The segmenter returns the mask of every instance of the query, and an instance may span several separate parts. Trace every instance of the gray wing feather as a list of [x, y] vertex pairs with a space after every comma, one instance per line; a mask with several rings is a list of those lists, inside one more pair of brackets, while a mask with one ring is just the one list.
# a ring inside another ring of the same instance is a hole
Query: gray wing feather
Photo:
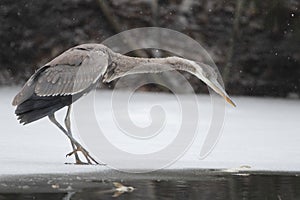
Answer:
[[35, 88], [35, 84], [37, 79], [40, 75], [42, 73], [49, 67], [45, 65], [37, 70], [29, 79], [24, 85], [21, 91], [15, 96], [13, 100], [12, 105], [18, 105], [22, 103], [32, 96], [32, 95], [34, 92]]
[[35, 93], [39, 96], [73, 95], [80, 92], [88, 88], [92, 84], [96, 82], [106, 70], [108, 63], [108, 55], [101, 52], [94, 52], [88, 51], [75, 50], [71, 51], [66, 52], [49, 63], [48, 63], [51, 67], [47, 68], [38, 78], [35, 89]]

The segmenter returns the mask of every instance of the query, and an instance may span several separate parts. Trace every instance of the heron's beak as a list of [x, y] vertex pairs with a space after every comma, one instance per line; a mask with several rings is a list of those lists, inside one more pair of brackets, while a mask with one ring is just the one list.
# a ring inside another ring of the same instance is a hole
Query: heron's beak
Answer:
[[226, 92], [223, 88], [218, 82], [217, 80], [208, 80], [208, 79], [205, 81], [208, 86], [212, 88], [215, 92], [222, 96], [228, 103], [235, 107], [236, 107], [236, 105]]

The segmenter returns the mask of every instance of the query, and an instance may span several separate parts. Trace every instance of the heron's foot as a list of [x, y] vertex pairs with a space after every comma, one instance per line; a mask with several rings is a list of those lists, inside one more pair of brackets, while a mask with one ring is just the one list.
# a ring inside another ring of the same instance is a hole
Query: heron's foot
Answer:
[[83, 146], [78, 146], [76, 150], [75, 148], [75, 150], [71, 152], [66, 155], [67, 157], [73, 155], [73, 154], [77, 155], [75, 154], [80, 151], [85, 157], [87, 161], [88, 162], [82, 162], [76, 155], [76, 164], [85, 164], [90, 165], [95, 164], [99, 164], [94, 158], [90, 156], [89, 152], [82, 147]]
[[78, 156], [76, 157], [75, 158], [75, 164], [78, 165], [88, 165], [91, 163], [81, 161]]

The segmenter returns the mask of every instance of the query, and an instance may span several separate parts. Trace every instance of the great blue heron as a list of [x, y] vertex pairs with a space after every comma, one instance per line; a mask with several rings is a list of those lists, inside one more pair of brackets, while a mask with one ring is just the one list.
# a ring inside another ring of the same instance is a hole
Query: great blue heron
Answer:
[[[15, 113], [20, 121], [20, 123], [27, 124], [42, 118], [48, 116], [50, 120], [54, 124], [70, 139], [73, 151], [67, 155], [75, 154], [76, 164], [84, 163], [79, 158], [77, 151], [81, 151], [85, 157], [88, 164], [98, 163], [80, 143], [72, 136], [70, 120], [71, 104], [93, 89], [99, 80], [105, 82], [109, 82], [115, 79], [129, 74], [142, 73], [156, 73], [171, 70], [183, 70], [191, 73], [200, 79], [232, 105], [235, 105], [223, 88], [217, 81], [217, 75], [213, 68], [207, 65], [178, 57], [154, 58], [141, 58], [131, 57], [116, 53], [104, 45], [98, 44], [83, 44], [69, 49], [40, 68], [31, 76], [22, 89], [15, 97], [12, 104], [17, 106]], [[55, 112], [66, 106], [68, 107], [65, 119], [65, 128], [55, 119]]]

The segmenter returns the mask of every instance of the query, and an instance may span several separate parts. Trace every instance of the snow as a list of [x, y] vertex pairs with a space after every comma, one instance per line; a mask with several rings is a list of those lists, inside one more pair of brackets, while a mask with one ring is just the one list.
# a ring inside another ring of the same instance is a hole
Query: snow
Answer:
[[[181, 158], [168, 167], [168, 169], [226, 169], [225, 171], [245, 170], [258, 171], [262, 170], [273, 171], [300, 171], [300, 100], [290, 99], [244, 97], [233, 97], [237, 105], [236, 109], [226, 105], [226, 116], [222, 134], [217, 144], [211, 153], [204, 159], [199, 159], [200, 148], [210, 123], [210, 118], [203, 117], [211, 114], [210, 99], [209, 95], [198, 95], [200, 115], [200, 125], [196, 139]], [[46, 118], [25, 126], [19, 124], [14, 114], [14, 108], [11, 104], [13, 97], [21, 89], [14, 87], [0, 88], [1, 103], [0, 108], [1, 129], [0, 138], [0, 175], [9, 175], [65, 173], [98, 172], [109, 170], [111, 166], [101, 166], [67, 165], [63, 163], [73, 162], [73, 157], [67, 159], [65, 155], [71, 151], [69, 140]], [[170, 94], [152, 93], [138, 93], [133, 96], [129, 108], [129, 115], [136, 125], [144, 127], [152, 123], [149, 114], [150, 108], [154, 105], [160, 104], [164, 107], [167, 121], [164, 125], [164, 134], [159, 134], [147, 140], [130, 140], [120, 132], [111, 117], [112, 113], [110, 106], [111, 91], [99, 90], [96, 94], [95, 103], [97, 108], [95, 111], [98, 122], [102, 124], [105, 135], [112, 144], [125, 151], [133, 153], [147, 154], [164, 148], [173, 141], [180, 117], [180, 110], [177, 106], [176, 98]], [[81, 137], [76, 126], [76, 122], [72, 116], [73, 128], [77, 138]], [[58, 119], [63, 119], [65, 109], [58, 113]], [[75, 103], [74, 107], [78, 106], [81, 102]], [[156, 115], [154, 111], [154, 118], [160, 118]], [[90, 117], [83, 116], [87, 121]], [[185, 101], [189, 101], [188, 94]], [[137, 162], [133, 159], [128, 162]]]

